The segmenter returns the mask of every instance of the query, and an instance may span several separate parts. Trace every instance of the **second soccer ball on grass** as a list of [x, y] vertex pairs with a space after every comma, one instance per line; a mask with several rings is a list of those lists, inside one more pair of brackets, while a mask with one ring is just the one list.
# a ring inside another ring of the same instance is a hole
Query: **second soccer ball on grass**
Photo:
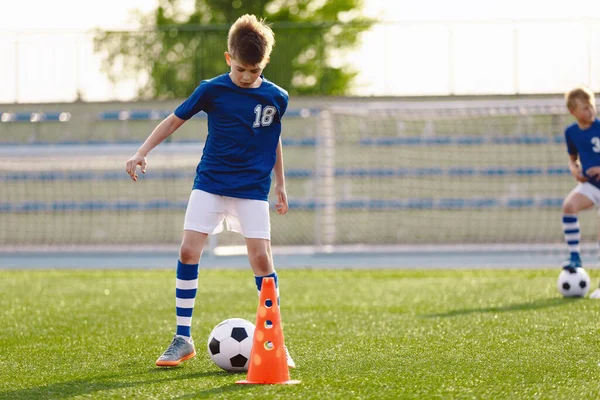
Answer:
[[561, 294], [566, 297], [584, 297], [587, 293], [590, 287], [590, 278], [586, 271], [582, 268], [577, 268], [572, 271], [566, 269], [562, 270], [558, 278], [557, 287]]

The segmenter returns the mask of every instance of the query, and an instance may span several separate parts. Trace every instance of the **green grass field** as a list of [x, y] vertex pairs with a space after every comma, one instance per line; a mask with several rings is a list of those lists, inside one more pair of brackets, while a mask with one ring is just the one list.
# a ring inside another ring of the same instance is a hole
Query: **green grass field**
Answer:
[[201, 270], [199, 292], [192, 326], [199, 356], [173, 369], [157, 369], [153, 363], [169, 342], [175, 326], [174, 293], [174, 271], [114, 270], [79, 271], [63, 270], [0, 270], [0, 352], [0, 399], [124, 398], [157, 399], [177, 398], [270, 399], [274, 398], [329, 399], [371, 398], [390, 399], [594, 399], [600, 394], [600, 303], [587, 299], [562, 299], [555, 288], [557, 270], [280, 270], [282, 311], [287, 344], [299, 367], [291, 372], [291, 378], [303, 381], [296, 386], [241, 386], [234, 383], [246, 375], [224, 373], [209, 360], [205, 342], [212, 327], [225, 318], [238, 317], [254, 320], [258, 300], [250, 271], [228, 270]]

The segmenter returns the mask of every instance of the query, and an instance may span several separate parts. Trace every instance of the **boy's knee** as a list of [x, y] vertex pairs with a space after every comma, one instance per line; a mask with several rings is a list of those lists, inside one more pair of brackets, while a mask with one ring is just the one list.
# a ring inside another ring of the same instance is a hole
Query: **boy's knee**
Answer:
[[188, 245], [190, 244], [183, 243], [180, 248], [180, 261], [185, 264], [193, 264], [197, 263], [200, 257], [201, 251], [193, 246]]
[[562, 210], [563, 214], [575, 214], [580, 210], [577, 210], [577, 207], [571, 202], [568, 201], [564, 202], [562, 206]]
[[264, 270], [264, 275], [268, 274], [271, 267], [271, 259], [269, 255], [266, 251], [257, 251], [249, 255], [251, 265], [256, 269]]

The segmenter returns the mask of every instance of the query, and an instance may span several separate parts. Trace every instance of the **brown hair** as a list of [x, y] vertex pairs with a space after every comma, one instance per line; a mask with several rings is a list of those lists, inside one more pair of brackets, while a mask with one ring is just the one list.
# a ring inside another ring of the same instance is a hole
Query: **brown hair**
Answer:
[[591, 104], [595, 104], [595, 97], [593, 92], [587, 87], [582, 86], [573, 89], [569, 91], [569, 92], [565, 94], [565, 99], [568, 110], [574, 110], [576, 106], [575, 101], [578, 99], [584, 102], [590, 103]]
[[263, 20], [259, 20], [253, 15], [245, 14], [237, 19], [230, 29], [228, 35], [228, 51], [232, 58], [244, 64], [255, 65], [262, 65], [265, 60], [270, 56], [272, 49], [275, 43], [274, 34], [270, 27]]

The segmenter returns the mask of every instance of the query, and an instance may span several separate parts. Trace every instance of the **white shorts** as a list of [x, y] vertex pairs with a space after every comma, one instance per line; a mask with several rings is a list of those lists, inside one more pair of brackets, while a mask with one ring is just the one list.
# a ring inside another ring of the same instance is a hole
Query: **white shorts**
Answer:
[[[573, 189], [571, 193], [579, 193], [585, 196], [589, 199], [594, 203], [596, 207], [600, 207], [600, 189], [588, 182], [578, 183], [576, 187]], [[600, 208], [598, 212], [600, 216]]]
[[201, 190], [193, 189], [186, 210], [183, 229], [209, 234], [217, 234], [223, 231], [225, 222], [227, 230], [240, 233], [247, 238], [257, 238], [270, 240], [270, 224], [269, 205], [268, 201], [236, 198], [212, 194]]

